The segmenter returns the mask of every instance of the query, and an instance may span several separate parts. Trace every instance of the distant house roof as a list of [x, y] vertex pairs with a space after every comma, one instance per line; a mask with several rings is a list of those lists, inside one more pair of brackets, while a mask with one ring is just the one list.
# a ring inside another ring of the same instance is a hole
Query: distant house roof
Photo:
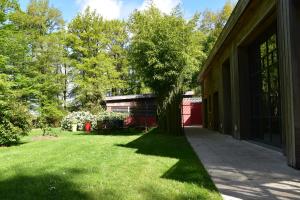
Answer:
[[107, 97], [106, 96], [105, 101], [112, 101], [127, 100], [145, 99], [148, 99], [155, 98], [155, 95], [151, 94], [143, 94], [141, 95], [131, 95], [117, 96]]
[[214, 46], [209, 56], [204, 65], [203, 69], [198, 78], [201, 81], [209, 69], [212, 62], [215, 57], [219, 51], [223, 46], [225, 41], [229, 36], [238, 22], [240, 18], [244, 12], [251, 1], [252, 0], [239, 0], [236, 6], [226, 24], [224, 28]]
[[[106, 97], [105, 100], [106, 102], [111, 101], [116, 101], [129, 100], [146, 99], [152, 99], [157, 97], [153, 94], [142, 94], [140, 95], [132, 95], [116, 96]], [[184, 97], [192, 97], [194, 96], [194, 92], [193, 91], [189, 91], [184, 94]]]
[[185, 101], [195, 103], [199, 103], [200, 102], [201, 103], [202, 102], [202, 98], [200, 97], [192, 97], [190, 98], [184, 98], [183, 101]]

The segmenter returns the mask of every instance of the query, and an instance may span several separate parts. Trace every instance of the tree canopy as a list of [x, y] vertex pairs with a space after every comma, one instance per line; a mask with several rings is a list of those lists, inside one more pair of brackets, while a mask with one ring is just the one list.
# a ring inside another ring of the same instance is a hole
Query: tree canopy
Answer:
[[[15, 142], [17, 135], [17, 131], [24, 135], [28, 131], [31, 119], [51, 125], [58, 125], [63, 116], [69, 111], [86, 110], [97, 112], [103, 105], [105, 96], [147, 93], [156, 93], [158, 101], [158, 108], [159, 126], [167, 132], [176, 134], [180, 134], [180, 111], [179, 107], [184, 91], [198, 89], [197, 76], [210, 51], [222, 30], [233, 8], [233, 4], [229, 0], [221, 11], [214, 12], [208, 10], [199, 14], [195, 14], [190, 20], [186, 20], [179, 5], [171, 14], [164, 14], [152, 5], [144, 11], [136, 11], [126, 20], [106, 20], [91, 8], [87, 8], [84, 12], [78, 13], [70, 23], [66, 24], [59, 9], [49, 5], [49, 0], [31, 0], [25, 10], [21, 9], [18, 0], [0, 0], [0, 138], [6, 138], [5, 141], [9, 141], [4, 126], [11, 131]], [[9, 113], [20, 117], [13, 118]], [[23, 122], [24, 126], [16, 121]]]
[[159, 109], [158, 114], [161, 127], [165, 127], [166, 131], [171, 132], [180, 132], [180, 110], [179, 106], [181, 101], [182, 92], [191, 88], [194, 74], [199, 71], [200, 64], [204, 56], [201, 43], [203, 42], [204, 36], [201, 32], [197, 30], [197, 23], [199, 20], [199, 15], [195, 15], [191, 20], [185, 20], [178, 7], [171, 15], [164, 14], [152, 5], [148, 10], [135, 12], [131, 17], [129, 25], [132, 35], [129, 52], [131, 63], [142, 77], [146, 85], [150, 87], [157, 96]]
[[125, 22], [118, 20], [107, 21], [93, 11], [88, 8], [85, 12], [76, 16], [69, 25], [67, 40], [73, 67], [74, 84], [75, 103], [81, 108], [86, 108], [90, 109], [101, 105], [105, 96], [109, 93], [114, 94], [122, 94], [122, 92], [126, 91], [126, 80], [128, 76], [127, 46], [128, 42], [128, 34]]

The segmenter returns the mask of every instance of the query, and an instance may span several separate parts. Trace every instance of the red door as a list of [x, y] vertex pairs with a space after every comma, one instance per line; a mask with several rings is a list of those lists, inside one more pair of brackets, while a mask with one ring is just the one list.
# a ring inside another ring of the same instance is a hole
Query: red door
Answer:
[[194, 102], [186, 100], [183, 100], [182, 107], [182, 124], [183, 126], [187, 126], [202, 125], [202, 103], [200, 102]]
[[194, 125], [202, 125], [202, 104], [200, 103], [192, 103], [191, 106], [191, 124]]

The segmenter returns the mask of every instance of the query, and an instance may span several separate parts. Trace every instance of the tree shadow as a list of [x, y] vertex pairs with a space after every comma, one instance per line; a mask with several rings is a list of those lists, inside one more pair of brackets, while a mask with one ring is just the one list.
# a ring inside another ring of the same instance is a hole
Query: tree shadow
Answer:
[[[7, 200], [15, 200], [48, 199], [70, 199], [87, 200], [92, 199], [85, 193], [79, 191], [79, 187], [73, 183], [67, 180], [67, 178], [61, 175], [55, 174], [49, 174], [33, 175], [35, 176], [21, 174], [14, 177], [8, 179], [0, 180], [0, 199]], [[74, 174], [78, 175], [83, 172], [77, 169], [73, 169], [66, 172], [68, 174]]]
[[165, 157], [178, 159], [179, 161], [161, 176], [161, 178], [169, 179], [187, 183], [195, 184], [199, 186], [207, 189], [213, 191], [217, 191], [217, 190], [214, 184], [211, 180], [208, 174], [184, 136], [173, 136], [160, 133], [157, 129], [153, 129], [148, 133], [143, 135], [137, 139], [127, 144], [118, 146], [137, 149], [136, 153], [146, 155]]
[[7, 148], [11, 147], [20, 146], [30, 143], [30, 141], [21, 140], [15, 143], [12, 143], [4, 145], [0, 145], [0, 149], [3, 148]]
[[93, 131], [89, 133], [83, 132], [76, 133], [76, 135], [95, 136], [100, 136], [98, 135], [105, 136], [131, 136], [142, 135], [143, 133], [143, 131], [138, 129], [134, 129], [128, 128], [129, 129], [125, 128], [127, 129], [113, 130], [107, 130], [97, 131]]

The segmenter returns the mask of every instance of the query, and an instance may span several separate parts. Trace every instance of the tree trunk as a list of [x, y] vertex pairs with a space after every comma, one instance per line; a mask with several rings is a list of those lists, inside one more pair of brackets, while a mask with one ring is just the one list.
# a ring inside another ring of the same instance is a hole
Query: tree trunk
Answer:
[[163, 101], [159, 100], [158, 103], [158, 128], [163, 132], [168, 134], [177, 135], [182, 135], [183, 133], [182, 123], [181, 116], [181, 105], [182, 97], [181, 93], [174, 95], [174, 97], [164, 105], [164, 99]]

